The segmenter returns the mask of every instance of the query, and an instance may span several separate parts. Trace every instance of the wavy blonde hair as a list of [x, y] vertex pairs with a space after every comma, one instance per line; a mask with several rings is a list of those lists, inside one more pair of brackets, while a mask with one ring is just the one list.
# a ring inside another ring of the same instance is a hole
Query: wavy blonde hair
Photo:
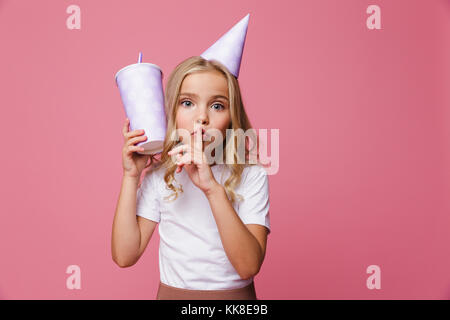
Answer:
[[[220, 72], [227, 80], [230, 105], [231, 123], [228, 129], [234, 129], [227, 132], [228, 140], [228, 144], [226, 137], [222, 142], [222, 147], [225, 152], [223, 155], [226, 160], [232, 154], [233, 164], [225, 163], [226, 167], [230, 169], [230, 175], [224, 183], [224, 187], [228, 197], [232, 204], [238, 200], [242, 201], [242, 196], [233, 191], [240, 184], [242, 172], [246, 166], [256, 165], [248, 162], [250, 152], [257, 146], [257, 138], [252, 144], [252, 148], [250, 151], [247, 139], [237, 139], [235, 130], [241, 129], [245, 132], [252, 127], [244, 108], [239, 84], [237, 78], [232, 74], [228, 70], [224, 65], [215, 60], [207, 60], [199, 56], [193, 56], [183, 61], [177, 65], [170, 75], [166, 86], [165, 95], [165, 112], [167, 120], [167, 130], [161, 154], [159, 160], [152, 156], [151, 161], [145, 168], [152, 166], [145, 175], [149, 174], [153, 171], [160, 167], [164, 167], [166, 170], [164, 177], [165, 182], [168, 188], [175, 192], [171, 195], [165, 198], [165, 200], [173, 201], [177, 199], [179, 192], [184, 192], [181, 184], [179, 188], [172, 183], [177, 180], [173, 176], [177, 166], [171, 159], [167, 153], [177, 145], [177, 141], [173, 141], [172, 136], [176, 130], [176, 116], [179, 105], [178, 101], [181, 85], [186, 76], [194, 72], [216, 71]], [[241, 147], [245, 152], [245, 159], [240, 159], [237, 150], [242, 150]], [[257, 153], [257, 163], [259, 163], [259, 156]], [[229, 142], [234, 140], [234, 144]]]

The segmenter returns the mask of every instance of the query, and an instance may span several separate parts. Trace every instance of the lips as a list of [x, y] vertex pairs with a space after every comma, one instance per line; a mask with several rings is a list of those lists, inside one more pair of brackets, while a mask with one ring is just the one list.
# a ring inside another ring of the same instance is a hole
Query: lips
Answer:
[[[206, 131], [203, 127], [202, 130], [202, 135], [204, 135]], [[197, 132], [195, 131], [194, 131], [190, 134], [193, 135]]]

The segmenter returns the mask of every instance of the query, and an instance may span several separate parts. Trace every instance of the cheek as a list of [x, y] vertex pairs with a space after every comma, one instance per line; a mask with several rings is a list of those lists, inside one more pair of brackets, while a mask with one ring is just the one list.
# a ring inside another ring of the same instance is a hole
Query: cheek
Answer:
[[[190, 121], [191, 121], [189, 117], [187, 117], [186, 113], [185, 113], [178, 111], [176, 115], [176, 119], [175, 124], [177, 131], [178, 129], [178, 134], [180, 139], [184, 143], [189, 143], [190, 137], [190, 127], [192, 126]], [[179, 130], [180, 129], [185, 129], [183, 130]]]
[[217, 124], [216, 128], [222, 131], [222, 132], [226, 131], [227, 128], [231, 125], [230, 118], [226, 117], [228, 118], [222, 119], [220, 119], [217, 123]]
[[231, 120], [231, 117], [228, 111], [227, 113], [224, 112], [219, 112], [221, 113], [215, 112], [217, 113], [212, 113], [210, 119], [215, 128], [220, 129], [224, 129], [228, 128], [229, 125]]
[[177, 128], [188, 128], [189, 122], [190, 124], [190, 119], [187, 115], [186, 113], [182, 112], [182, 110], [180, 110], [177, 112], [176, 119], [176, 124]]
[[220, 121], [215, 122], [214, 127], [215, 128], [221, 131], [222, 135], [222, 140], [225, 140], [226, 136], [226, 131], [229, 127], [230, 123], [229, 121], [222, 120]]

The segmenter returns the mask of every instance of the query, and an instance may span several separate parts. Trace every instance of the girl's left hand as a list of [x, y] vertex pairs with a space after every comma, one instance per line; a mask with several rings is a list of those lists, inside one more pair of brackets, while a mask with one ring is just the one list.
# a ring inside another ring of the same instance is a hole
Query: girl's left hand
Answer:
[[203, 148], [202, 133], [201, 128], [197, 128], [196, 134], [194, 136], [194, 144], [185, 144], [177, 146], [168, 152], [168, 155], [176, 155], [177, 161], [176, 160], [177, 166], [176, 173], [181, 172], [183, 167], [184, 167], [193, 183], [205, 193], [209, 192], [212, 188], [218, 184], [218, 183], [213, 174], [209, 164], [207, 162], [207, 158], [202, 149]]

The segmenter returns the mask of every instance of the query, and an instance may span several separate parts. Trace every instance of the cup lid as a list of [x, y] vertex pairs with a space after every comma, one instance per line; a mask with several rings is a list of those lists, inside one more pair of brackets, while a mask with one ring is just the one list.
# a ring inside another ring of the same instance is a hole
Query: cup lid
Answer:
[[150, 63], [135, 63], [124, 67], [117, 72], [115, 76], [115, 80], [117, 83], [117, 77], [120, 72], [128, 68], [130, 68], [137, 65], [148, 65], [157, 68], [161, 73], [163, 77], [163, 73], [161, 69], [158, 65]]

